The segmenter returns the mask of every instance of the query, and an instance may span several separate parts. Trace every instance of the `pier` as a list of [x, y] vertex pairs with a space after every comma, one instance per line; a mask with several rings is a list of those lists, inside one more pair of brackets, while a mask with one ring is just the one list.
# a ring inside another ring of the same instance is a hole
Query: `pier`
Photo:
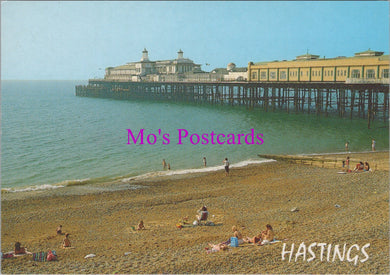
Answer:
[[187, 102], [202, 104], [224, 105], [233, 106], [240, 105], [249, 109], [260, 108], [266, 111], [282, 110], [291, 113], [303, 113], [321, 115], [336, 115], [340, 117], [367, 119], [369, 129], [373, 120], [378, 120], [387, 123], [389, 116], [389, 85], [380, 83], [309, 82], [239, 82], [235, 81], [227, 82], [142, 82], [120, 81], [110, 81], [102, 79], [90, 79], [88, 85], [82, 85], [76, 86], [76, 96], [120, 99], [125, 100], [139, 99], [156, 101]]

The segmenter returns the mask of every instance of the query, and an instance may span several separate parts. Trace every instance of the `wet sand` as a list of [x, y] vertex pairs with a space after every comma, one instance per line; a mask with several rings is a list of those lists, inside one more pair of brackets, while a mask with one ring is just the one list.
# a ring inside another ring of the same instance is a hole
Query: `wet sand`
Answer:
[[[320, 162], [309, 163], [285, 160], [242, 168], [233, 168], [229, 177], [225, 177], [224, 171], [201, 174], [144, 180], [127, 183], [116, 182], [92, 188], [86, 185], [69, 187], [45, 191], [2, 194], [2, 217], [1, 238], [2, 252], [11, 251], [18, 240], [32, 252], [57, 250], [58, 262], [34, 262], [31, 255], [2, 260], [2, 273], [212, 273], [389, 273], [389, 165], [388, 151], [379, 153], [351, 154], [352, 164], [360, 160], [376, 164], [373, 172], [339, 174], [341, 170], [341, 159], [346, 156], [340, 155], [336, 165], [324, 165]], [[234, 224], [239, 227], [244, 236], [253, 236], [263, 230], [268, 223], [273, 226], [276, 238], [284, 241], [264, 246], [244, 245], [224, 251], [208, 254], [205, 249], [208, 243], [222, 242], [232, 236], [231, 228]], [[190, 222], [194, 221], [196, 212], [203, 205], [207, 206], [214, 226], [186, 226], [180, 230], [175, 226], [182, 218], [188, 216]], [[63, 231], [71, 233], [70, 238], [74, 249], [60, 249], [63, 236], [57, 236], [55, 230], [59, 224], [63, 224]], [[313, 246], [315, 259], [308, 261], [312, 256], [307, 250], [295, 259], [298, 248], [303, 243], [306, 248], [312, 243], [326, 243], [322, 259], [319, 246]], [[349, 254], [342, 261], [337, 257], [332, 261], [335, 244], [343, 250], [344, 243]], [[147, 229], [141, 231], [133, 230], [142, 218]], [[291, 262], [287, 252], [282, 259], [282, 252], [291, 250], [294, 243]], [[104, 192], [106, 186], [119, 191]], [[93, 258], [83, 259], [90, 253], [97, 255]], [[330, 243], [330, 256], [329, 262], [326, 253]], [[367, 256], [362, 252], [362, 246], [369, 244], [365, 249]], [[334, 158], [326, 154], [325, 158]]]

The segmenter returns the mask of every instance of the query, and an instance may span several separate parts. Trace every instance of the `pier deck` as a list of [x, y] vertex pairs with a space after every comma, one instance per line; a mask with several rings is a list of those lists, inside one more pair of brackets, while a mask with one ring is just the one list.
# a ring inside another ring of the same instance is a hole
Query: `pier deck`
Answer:
[[82, 96], [121, 99], [140, 99], [160, 101], [177, 101], [226, 105], [241, 105], [250, 108], [261, 108], [267, 111], [283, 110], [289, 112], [323, 115], [335, 114], [341, 117], [360, 118], [367, 119], [369, 129], [373, 119], [387, 122], [389, 117], [389, 85], [378, 83], [347, 83], [333, 82], [329, 83], [303, 82], [275, 82], [271, 83], [253, 82], [143, 82], [109, 81], [102, 79], [89, 80], [89, 84], [76, 86], [76, 96]]

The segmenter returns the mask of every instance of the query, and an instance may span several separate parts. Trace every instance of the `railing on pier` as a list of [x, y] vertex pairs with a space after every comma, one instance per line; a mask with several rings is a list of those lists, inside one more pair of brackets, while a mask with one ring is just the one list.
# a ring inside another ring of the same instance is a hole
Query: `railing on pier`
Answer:
[[389, 78], [376, 79], [370, 78], [347, 78], [345, 82], [349, 84], [375, 84], [373, 83], [379, 84], [390, 85], [390, 83]]
[[76, 86], [76, 96], [83, 96], [122, 99], [137, 99], [179, 101], [228, 105], [241, 105], [251, 108], [261, 107], [266, 111], [283, 110], [290, 112], [299, 112], [311, 114], [336, 114], [341, 117], [358, 117], [367, 119], [369, 128], [372, 120], [379, 119], [387, 122], [389, 109], [389, 85], [377, 83], [326, 83], [276, 82], [270, 83], [252, 82], [134, 82], [98, 80], [89, 80], [88, 86]]

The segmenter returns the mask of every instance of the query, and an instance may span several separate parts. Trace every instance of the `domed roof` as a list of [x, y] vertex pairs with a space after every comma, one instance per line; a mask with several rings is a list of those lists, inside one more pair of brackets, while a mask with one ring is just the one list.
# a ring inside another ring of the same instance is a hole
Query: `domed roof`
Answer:
[[236, 64], [232, 62], [227, 65], [227, 70], [233, 70], [236, 66]]

